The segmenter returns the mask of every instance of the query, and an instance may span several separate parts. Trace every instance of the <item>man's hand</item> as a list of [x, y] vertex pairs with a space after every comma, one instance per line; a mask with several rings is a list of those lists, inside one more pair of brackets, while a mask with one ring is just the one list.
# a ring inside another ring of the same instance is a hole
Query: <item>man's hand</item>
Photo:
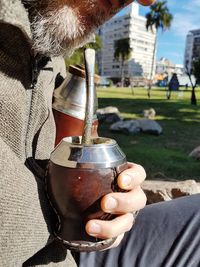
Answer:
[[128, 192], [122, 193], [112, 193], [105, 195], [102, 199], [101, 204], [102, 210], [106, 212], [119, 215], [114, 219], [110, 221], [96, 220], [91, 220], [87, 222], [86, 226], [86, 230], [89, 235], [99, 238], [104, 239], [118, 237], [112, 247], [117, 246], [121, 241], [123, 237], [125, 232], [129, 231], [132, 227], [134, 220], [132, 212], [138, 211], [144, 207], [146, 203], [146, 197], [140, 186], [146, 177], [146, 173], [142, 166], [133, 163], [129, 163], [128, 168], [119, 175], [117, 179], [118, 185], [121, 189], [129, 190]]

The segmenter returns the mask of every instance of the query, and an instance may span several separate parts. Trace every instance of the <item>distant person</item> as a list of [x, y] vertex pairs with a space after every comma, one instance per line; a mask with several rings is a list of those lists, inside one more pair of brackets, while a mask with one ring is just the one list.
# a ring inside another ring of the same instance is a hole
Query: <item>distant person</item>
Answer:
[[169, 82], [168, 87], [167, 95], [167, 99], [170, 99], [171, 97], [171, 92], [174, 91], [178, 91], [179, 89], [179, 82], [177, 76], [176, 72], [175, 74], [174, 72]]

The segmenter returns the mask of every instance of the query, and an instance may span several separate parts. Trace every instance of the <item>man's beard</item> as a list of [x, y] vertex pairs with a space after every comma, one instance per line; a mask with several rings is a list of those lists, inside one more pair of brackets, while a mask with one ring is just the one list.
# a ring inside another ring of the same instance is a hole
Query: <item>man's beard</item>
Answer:
[[[38, 12], [31, 16], [31, 26], [33, 38], [33, 49], [37, 52], [50, 56], [69, 55], [77, 48], [82, 46], [87, 43], [90, 39], [97, 26], [101, 25], [105, 20], [105, 15], [98, 10], [94, 11], [92, 10], [89, 17], [85, 18], [76, 12], [70, 6], [64, 5], [65, 6], [55, 9], [47, 10], [47, 12]], [[34, 3], [36, 0], [25, 0], [30, 3]], [[91, 0], [95, 2], [97, 0]]]

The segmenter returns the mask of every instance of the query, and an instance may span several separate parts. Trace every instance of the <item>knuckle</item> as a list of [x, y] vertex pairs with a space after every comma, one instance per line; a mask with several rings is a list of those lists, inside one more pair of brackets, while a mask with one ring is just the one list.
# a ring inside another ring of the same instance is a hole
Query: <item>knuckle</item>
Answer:
[[133, 197], [129, 197], [131, 196], [125, 198], [125, 197], [122, 198], [120, 208], [123, 212], [123, 213], [132, 211], [135, 205], [135, 201], [134, 201]]
[[131, 223], [127, 228], [127, 232], [131, 230], [133, 226], [133, 223]]
[[141, 206], [143, 209], [146, 205], [147, 201], [147, 197], [145, 193], [144, 192], [143, 190], [142, 193], [141, 199], [142, 199]]
[[139, 170], [144, 180], [146, 177], [146, 172], [142, 165], [138, 165]]
[[138, 187], [135, 191], [135, 193], [131, 195], [133, 197], [130, 197], [130, 194], [126, 199], [125, 196], [122, 200], [123, 206], [123, 211], [129, 212], [133, 210], [137, 210], [141, 209], [145, 207], [147, 202], [147, 197], [146, 195], [140, 186], [138, 186]]
[[136, 210], [142, 209], [146, 206], [147, 198], [146, 194], [144, 192], [140, 186], [139, 186], [137, 190], [138, 190], [137, 193], [138, 194], [137, 197], [138, 202], [136, 203], [138, 203], [137, 207], [138, 207]]
[[132, 213], [127, 214], [129, 217], [127, 221], [128, 222], [127, 225], [127, 231], [130, 231], [133, 225], [134, 221], [134, 219]]

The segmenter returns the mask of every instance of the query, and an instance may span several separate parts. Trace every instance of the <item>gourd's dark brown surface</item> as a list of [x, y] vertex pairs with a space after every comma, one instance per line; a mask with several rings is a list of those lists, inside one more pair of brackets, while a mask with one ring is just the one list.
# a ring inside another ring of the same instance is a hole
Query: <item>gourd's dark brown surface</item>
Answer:
[[[117, 168], [90, 169], [74, 168], [69, 168], [57, 165], [50, 161], [48, 176], [48, 194], [50, 195], [52, 204], [54, 207], [59, 218], [59, 223], [56, 234], [61, 240], [68, 241], [64, 243], [70, 247], [70, 242], [72, 242], [72, 246], [75, 250], [75, 244], [80, 244], [76, 249], [80, 251], [82, 250], [87, 251], [101, 249], [113, 243], [115, 241], [110, 239], [109, 243], [102, 244], [100, 241], [95, 238], [88, 235], [85, 230], [86, 222], [91, 219], [111, 220], [115, 216], [102, 211], [100, 203], [103, 196], [114, 191], [119, 191], [116, 179], [118, 173], [127, 168], [127, 163], [123, 164]], [[85, 246], [88, 241], [88, 247]], [[84, 246], [81, 248], [81, 243]]]

